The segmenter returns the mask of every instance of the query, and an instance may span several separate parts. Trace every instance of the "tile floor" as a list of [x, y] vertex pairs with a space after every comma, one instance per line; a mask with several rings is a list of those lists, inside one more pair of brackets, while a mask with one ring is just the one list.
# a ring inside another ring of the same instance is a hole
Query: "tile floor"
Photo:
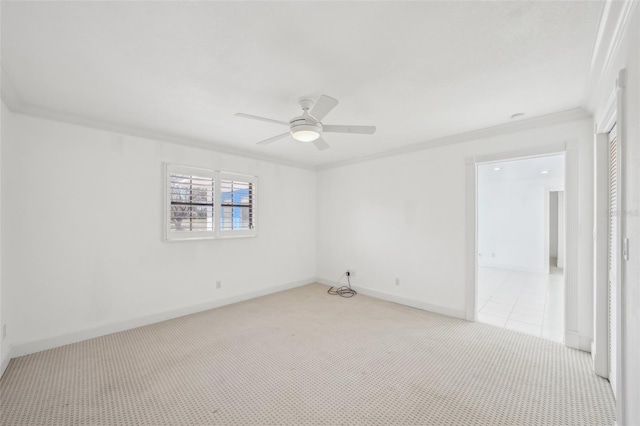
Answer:
[[556, 341], [563, 342], [564, 334], [564, 280], [563, 269], [551, 268], [550, 274], [534, 273], [494, 268], [478, 267], [478, 321], [489, 324], [537, 336]]

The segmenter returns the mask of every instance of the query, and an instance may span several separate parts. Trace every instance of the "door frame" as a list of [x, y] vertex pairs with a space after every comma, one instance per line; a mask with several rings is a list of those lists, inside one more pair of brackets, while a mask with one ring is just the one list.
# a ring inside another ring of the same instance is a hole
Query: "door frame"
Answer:
[[477, 265], [478, 242], [477, 235], [477, 165], [497, 162], [561, 154], [565, 154], [565, 174], [564, 178], [565, 202], [565, 301], [564, 341], [566, 346], [576, 349], [590, 350], [591, 339], [581, 335], [578, 322], [579, 283], [578, 278], [578, 247], [579, 243], [578, 214], [578, 187], [579, 139], [573, 139], [543, 146], [471, 157], [466, 158], [466, 300], [465, 318], [470, 321], [477, 321], [477, 296], [478, 292]]

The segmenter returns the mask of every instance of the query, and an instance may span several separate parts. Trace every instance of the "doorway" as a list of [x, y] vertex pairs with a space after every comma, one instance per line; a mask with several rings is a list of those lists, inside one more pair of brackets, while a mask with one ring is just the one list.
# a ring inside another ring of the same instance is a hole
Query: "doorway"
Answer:
[[549, 218], [548, 235], [549, 247], [549, 266], [550, 270], [558, 269], [563, 271], [565, 262], [564, 257], [564, 248], [565, 244], [564, 239], [564, 190], [550, 190], [548, 194]]
[[510, 160], [481, 164], [477, 166], [477, 288], [476, 319], [481, 322], [560, 342], [564, 342], [565, 288], [565, 229], [564, 154]]

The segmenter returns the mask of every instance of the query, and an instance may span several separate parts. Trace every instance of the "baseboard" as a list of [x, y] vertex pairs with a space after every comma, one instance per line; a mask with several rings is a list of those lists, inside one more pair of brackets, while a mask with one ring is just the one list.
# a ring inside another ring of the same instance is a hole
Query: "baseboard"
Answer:
[[593, 363], [594, 372], [599, 376], [604, 378], [608, 378], [608, 363], [606, 357], [598, 353], [596, 348], [595, 341], [592, 341], [591, 352]]
[[316, 282], [315, 277], [303, 280], [296, 281], [258, 290], [211, 301], [201, 304], [186, 307], [125, 321], [101, 326], [35, 341], [14, 344], [11, 353], [11, 357], [18, 357], [98, 337], [147, 325], [187, 315], [219, 307], [294, 288]]
[[513, 271], [525, 272], [538, 273], [548, 273], [547, 269], [541, 268], [532, 268], [516, 266], [489, 262], [489, 263], [478, 264], [478, 267], [490, 268], [501, 269], [505, 269]]
[[576, 332], [568, 330], [565, 330], [565, 345], [570, 348], [580, 350], [591, 354], [593, 338], [584, 336]]
[[593, 339], [589, 337], [583, 336], [579, 336], [579, 350], [584, 351], [590, 353], [591, 351], [592, 343]]
[[10, 348], [5, 359], [2, 360], [0, 364], [0, 379], [1, 379], [5, 372], [8, 366], [10, 361], [12, 358], [12, 349]]
[[[427, 311], [444, 315], [461, 319], [466, 319], [465, 310], [457, 310], [437, 305], [433, 305], [422, 301], [411, 299], [377, 290], [368, 289], [368, 288], [352, 284], [351, 287], [361, 294], [396, 303]], [[345, 283], [339, 283], [329, 280], [318, 278], [316, 281], [323, 284], [331, 286], [341, 286]]]

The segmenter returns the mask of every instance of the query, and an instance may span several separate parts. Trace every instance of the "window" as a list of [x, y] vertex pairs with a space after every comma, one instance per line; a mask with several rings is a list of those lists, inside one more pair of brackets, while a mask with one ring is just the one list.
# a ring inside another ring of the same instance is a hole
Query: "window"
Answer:
[[166, 240], [177, 240], [243, 236], [253, 236], [257, 235], [256, 218], [256, 176], [251, 176], [168, 164], [166, 168], [167, 184]]
[[255, 177], [250, 176], [226, 173], [220, 173], [220, 197], [221, 201], [219, 226], [221, 235], [255, 235]]

